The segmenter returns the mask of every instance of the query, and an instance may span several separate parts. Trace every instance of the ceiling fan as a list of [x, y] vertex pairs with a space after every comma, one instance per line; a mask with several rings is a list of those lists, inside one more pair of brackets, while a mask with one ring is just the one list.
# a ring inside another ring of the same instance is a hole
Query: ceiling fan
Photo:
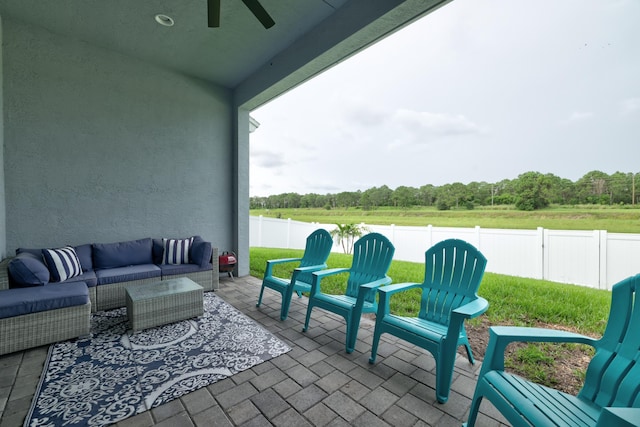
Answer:
[[[268, 13], [257, 0], [241, 0], [266, 29], [271, 28], [275, 23], [275, 22]], [[207, 0], [208, 14], [208, 27], [220, 27], [220, 6], [221, 0]]]

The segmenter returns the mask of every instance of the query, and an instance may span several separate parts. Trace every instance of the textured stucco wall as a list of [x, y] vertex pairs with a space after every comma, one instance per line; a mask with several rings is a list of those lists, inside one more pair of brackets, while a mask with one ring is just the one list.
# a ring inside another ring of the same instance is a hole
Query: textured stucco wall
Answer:
[[[239, 260], [249, 259], [250, 211], [250, 177], [249, 173], [242, 173], [244, 167], [249, 164], [250, 150], [249, 125], [249, 111], [241, 108], [237, 108], [234, 130], [234, 139], [238, 142], [235, 145], [235, 168], [238, 173], [234, 173], [234, 193], [235, 197], [234, 222], [235, 226], [234, 245], [236, 249]], [[250, 267], [249, 263], [238, 263], [238, 276], [244, 276], [250, 274]]]
[[75, 40], [5, 19], [4, 24], [4, 123], [6, 206], [6, 251], [11, 254], [18, 246], [40, 247], [93, 242], [109, 242], [146, 237], [178, 237], [199, 234], [222, 249], [230, 248], [235, 239], [230, 209], [233, 202], [232, 101], [228, 91], [198, 80]]
[[2, 46], [3, 34], [2, 18], [0, 15], [0, 259], [6, 258], [6, 222], [5, 199], [4, 159], [4, 139], [3, 108], [3, 50]]

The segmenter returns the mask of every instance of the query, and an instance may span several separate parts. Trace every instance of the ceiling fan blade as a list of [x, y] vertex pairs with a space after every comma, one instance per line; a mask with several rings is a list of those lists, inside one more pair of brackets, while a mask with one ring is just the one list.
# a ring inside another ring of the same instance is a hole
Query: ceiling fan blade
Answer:
[[261, 23], [266, 29], [270, 28], [275, 25], [275, 22], [268, 13], [261, 5], [258, 0], [242, 0], [247, 7]]
[[207, 0], [208, 25], [208, 27], [220, 27], [220, 0]]

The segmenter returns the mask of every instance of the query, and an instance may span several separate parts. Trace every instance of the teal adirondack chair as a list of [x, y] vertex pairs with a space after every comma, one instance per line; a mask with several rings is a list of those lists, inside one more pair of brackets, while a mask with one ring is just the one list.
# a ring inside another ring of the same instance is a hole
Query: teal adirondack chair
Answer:
[[[373, 313], [377, 311], [376, 288], [391, 283], [391, 279], [386, 274], [390, 266], [395, 249], [392, 243], [384, 236], [378, 233], [369, 233], [361, 238], [354, 244], [352, 266], [348, 268], [338, 268], [314, 272], [304, 328], [303, 332], [307, 331], [312, 311], [315, 306], [337, 314], [345, 318], [346, 326], [346, 352], [351, 353], [354, 349], [362, 313]], [[323, 293], [321, 289], [321, 282], [325, 277], [344, 273], [348, 274], [345, 295], [334, 295]]]
[[[486, 267], [486, 259], [474, 246], [462, 240], [450, 239], [438, 243], [425, 251], [425, 278], [423, 283], [407, 283], [395, 284], [379, 289], [379, 307], [377, 313], [370, 360], [371, 365], [375, 362], [380, 336], [384, 333], [388, 333], [429, 351], [436, 360], [436, 397], [439, 402], [444, 404], [448, 399], [457, 349], [461, 345], [465, 346], [469, 361], [473, 364], [474, 360], [464, 325], [466, 319], [477, 317], [488, 309], [488, 301], [476, 295]], [[399, 316], [390, 313], [390, 299], [393, 294], [419, 288], [421, 297], [420, 309], [416, 317]]]
[[[326, 261], [330, 254], [333, 244], [333, 240], [329, 232], [323, 229], [318, 229], [306, 238], [306, 243], [305, 250], [301, 258], [286, 258], [282, 259], [268, 260], [258, 300], [256, 307], [260, 306], [265, 288], [270, 288], [280, 293], [282, 297], [282, 301], [280, 319], [284, 320], [287, 318], [293, 293], [296, 292], [300, 298], [303, 292], [309, 292], [311, 289], [311, 283], [312, 279], [311, 272], [326, 269], [327, 267]], [[273, 267], [280, 264], [295, 262], [299, 263], [298, 267], [294, 270], [291, 278], [281, 278], [273, 275]]]
[[[490, 327], [490, 338], [472, 402], [467, 426], [474, 426], [482, 398], [487, 398], [506, 418], [514, 426], [636, 426], [640, 425], [640, 345], [640, 274], [617, 283], [612, 289], [612, 300], [608, 322], [603, 337], [595, 339], [575, 333], [539, 328], [515, 327]], [[534, 383], [504, 371], [504, 353], [508, 343], [517, 342], [561, 342], [586, 344], [595, 347], [595, 354], [588, 367], [583, 387], [576, 396]]]

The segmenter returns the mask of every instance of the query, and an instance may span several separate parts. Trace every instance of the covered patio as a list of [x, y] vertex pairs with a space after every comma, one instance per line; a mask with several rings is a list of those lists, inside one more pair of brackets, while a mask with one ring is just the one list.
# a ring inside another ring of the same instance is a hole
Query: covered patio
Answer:
[[[369, 366], [370, 346], [374, 322], [363, 318], [355, 351], [351, 355], [344, 352], [344, 320], [323, 310], [313, 311], [312, 325], [307, 333], [301, 332], [306, 310], [306, 299], [294, 298], [288, 320], [279, 321], [280, 295], [267, 288], [261, 308], [255, 308], [261, 281], [249, 275], [234, 281], [221, 277], [220, 290], [215, 293], [293, 347], [288, 353], [117, 424], [121, 426], [317, 426], [460, 426], [467, 416], [480, 364], [470, 365], [465, 357], [458, 356], [449, 401], [445, 404], [436, 403], [434, 361], [430, 353], [383, 334], [376, 364]], [[49, 348], [45, 346], [0, 357], [0, 427], [11, 427], [21, 425], [28, 410]], [[501, 426], [501, 416], [487, 403], [477, 423], [483, 426]]]
[[[260, 282], [249, 275], [249, 146], [250, 112], [390, 34], [429, 14], [451, 0], [364, 0], [262, 1], [277, 24], [266, 30], [239, 0], [220, 2], [220, 27], [208, 28], [206, 7], [217, 2], [171, 0], [138, 2], [86, 0], [44, 2], [37, 0], [2, 0], [0, 8], [0, 259], [13, 256], [16, 249], [112, 242], [150, 237], [182, 237], [199, 235], [221, 250], [237, 252], [239, 278], [223, 280], [218, 295], [293, 346], [292, 352], [121, 423], [134, 426], [167, 425], [457, 425], [466, 418], [477, 370], [461, 360], [457, 367], [450, 400], [446, 405], [436, 404], [432, 357], [406, 344], [383, 341], [376, 366], [368, 365], [372, 323], [363, 324], [355, 353], [344, 353], [344, 325], [341, 319], [317, 311], [309, 333], [301, 333], [305, 305], [295, 300], [288, 321], [278, 321], [279, 299], [268, 292], [259, 311], [255, 306]], [[0, 427], [21, 425], [28, 410], [48, 351], [46, 346], [0, 357]], [[500, 424], [488, 415], [481, 420], [491, 426]]]

